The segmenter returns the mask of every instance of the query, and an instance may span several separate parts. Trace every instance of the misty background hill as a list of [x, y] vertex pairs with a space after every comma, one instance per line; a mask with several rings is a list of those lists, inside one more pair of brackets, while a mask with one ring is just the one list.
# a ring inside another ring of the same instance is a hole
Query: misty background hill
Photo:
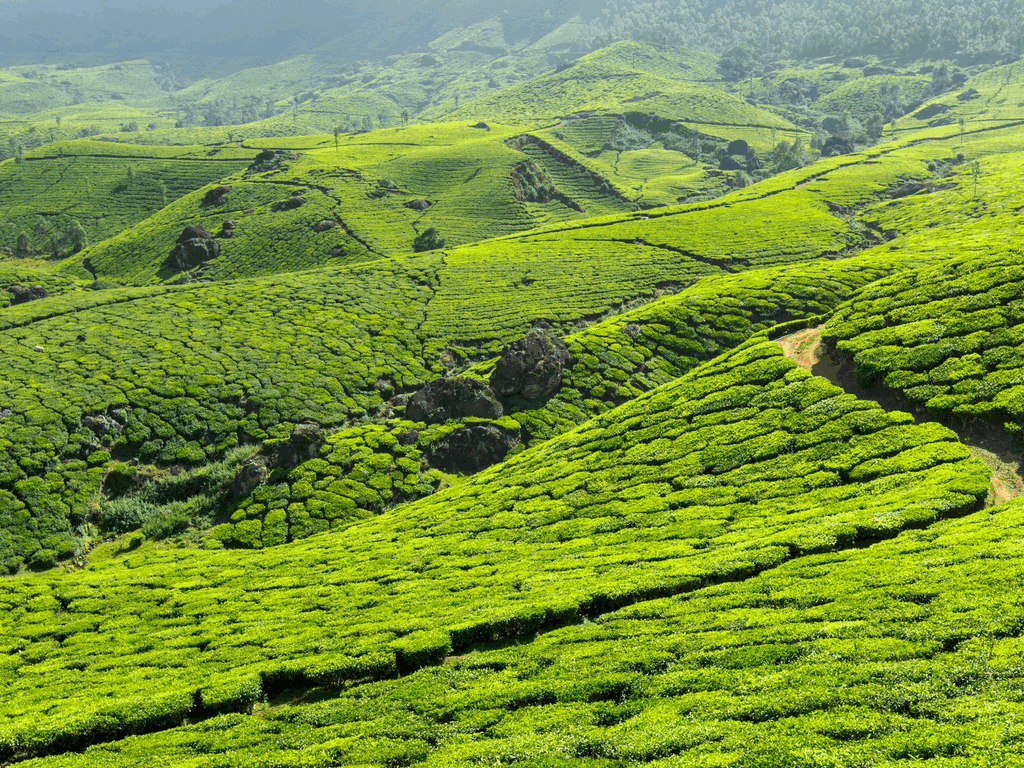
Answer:
[[0, 3], [0, 63], [6, 65], [70, 61], [84, 65], [141, 59], [170, 63], [206, 76], [314, 52], [335, 63], [385, 56], [421, 47], [451, 29], [498, 17], [510, 41], [535, 40], [575, 15], [593, 16], [605, 4], [600, 0], [525, 0], [514, 4], [501, 0], [433, 2], [422, 0], [298, 0], [285, 4], [272, 0], [162, 0], [147, 5], [144, 10], [129, 0], [112, 0], [99, 7], [60, 0], [22, 0]]
[[74, 3], [64, 0], [5, 0], [0, 3], [0, 65], [37, 64], [91, 65], [143, 59], [171, 66], [180, 80], [222, 75], [256, 65], [272, 63], [300, 55], [315, 55], [326, 65], [341, 65], [419, 50], [448, 31], [492, 19], [500, 21], [509, 45], [532, 43], [575, 17], [589, 28], [590, 49], [626, 38], [719, 51], [740, 44], [760, 60], [788, 57], [840, 55], [983, 57], [995, 60], [1019, 54], [1024, 44], [1024, 10], [1016, 0], [987, 0], [968, 4], [929, 0], [679, 0], [675, 2], [646, 2], [635, 0], [499, 0], [431, 2], [424, 0], [296, 0], [285, 5], [273, 0], [159, 0], [142, 7], [129, 0], [110, 0], [101, 5]]

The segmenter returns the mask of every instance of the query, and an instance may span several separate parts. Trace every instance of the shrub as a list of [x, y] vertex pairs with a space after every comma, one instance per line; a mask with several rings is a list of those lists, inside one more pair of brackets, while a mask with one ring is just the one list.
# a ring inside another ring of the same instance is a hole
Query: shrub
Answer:
[[413, 241], [413, 252], [422, 252], [440, 249], [445, 246], [445, 239], [440, 237], [434, 227], [430, 227], [416, 237]]

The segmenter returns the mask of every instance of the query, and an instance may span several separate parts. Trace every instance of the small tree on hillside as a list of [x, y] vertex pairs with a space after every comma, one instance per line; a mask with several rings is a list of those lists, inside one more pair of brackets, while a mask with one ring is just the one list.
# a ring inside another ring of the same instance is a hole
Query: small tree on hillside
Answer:
[[720, 59], [718, 63], [719, 68], [726, 79], [733, 82], [740, 82], [749, 75], [754, 65], [754, 59], [752, 51], [744, 45], [737, 45], [725, 52]]
[[415, 238], [413, 242], [413, 252], [421, 252], [435, 250], [445, 247], [445, 239], [440, 237], [434, 227], [430, 227]]

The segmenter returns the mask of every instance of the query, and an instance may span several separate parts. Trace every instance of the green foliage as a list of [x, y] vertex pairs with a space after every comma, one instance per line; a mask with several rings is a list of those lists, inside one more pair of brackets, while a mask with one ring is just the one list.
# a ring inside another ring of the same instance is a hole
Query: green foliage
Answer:
[[442, 249], [445, 245], [445, 239], [439, 236], [435, 227], [429, 227], [414, 238], [411, 249], [415, 252], [421, 252]]
[[1018, 253], [963, 257], [938, 266], [902, 273], [866, 288], [826, 326], [825, 337], [841, 351], [852, 355], [860, 377], [870, 383], [881, 381], [942, 417], [982, 418], [997, 422], [1015, 435], [1024, 431], [1024, 411], [1020, 406], [1022, 390], [1018, 380], [1023, 362], [1021, 351], [1023, 320], [1018, 304], [1024, 279]]
[[24, 167], [0, 166], [0, 247], [15, 248], [20, 234], [27, 233], [30, 251], [55, 255], [76, 255], [91, 241], [101, 241], [139, 222], [183, 195], [244, 167], [255, 152], [232, 150], [212, 151], [205, 147], [160, 148], [110, 144], [93, 141], [77, 141], [52, 144], [30, 153]]
[[[74, 575], [48, 574], [0, 582], [0, 601], [21, 607], [5, 614], [4, 636], [11, 640], [0, 720], [4, 743], [35, 753], [66, 750], [103, 728], [109, 736], [167, 727], [195, 714], [200, 688], [251, 691], [226, 697], [242, 708], [252, 701], [254, 675], [263, 686], [384, 678], [471, 648], [474, 642], [523, 636], [621, 607], [751, 576], [801, 555], [826, 552], [975, 509], [988, 490], [988, 473], [948, 432], [856, 400], [784, 359], [778, 346], [759, 339], [560, 437], [407, 507], [352, 525], [343, 536], [325, 536], [253, 553], [159, 549], [122, 553]], [[629, 676], [587, 676], [559, 684], [567, 698], [615, 702], [635, 688]], [[513, 686], [498, 701], [546, 702], [551, 694]], [[265, 536], [268, 520], [247, 526], [245, 535]]]

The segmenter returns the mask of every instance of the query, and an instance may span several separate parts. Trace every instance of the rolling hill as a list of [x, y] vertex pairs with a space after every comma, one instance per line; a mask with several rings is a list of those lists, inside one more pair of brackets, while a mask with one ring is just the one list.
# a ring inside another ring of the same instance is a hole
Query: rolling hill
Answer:
[[[1023, 334], [1020, 64], [953, 72], [945, 91], [935, 62], [790, 62], [740, 81], [724, 79], [720, 56], [624, 41], [554, 65], [580, 41], [571, 23], [534, 37], [494, 20], [458, 26], [389, 61], [362, 64], [300, 101], [286, 99], [318, 73], [303, 58], [197, 82], [181, 93], [209, 108], [272, 79], [285, 111], [240, 125], [159, 127], [113, 141], [55, 136], [0, 163], [0, 638], [0, 764], [41, 768], [528, 765], [801, 768], [1014, 766], [1024, 760], [1020, 715]], [[25, 101], [27, 123], [56, 109], [39, 79], [3, 74], [0, 102]], [[356, 103], [379, 110], [373, 130], [345, 130], [337, 118]]]

